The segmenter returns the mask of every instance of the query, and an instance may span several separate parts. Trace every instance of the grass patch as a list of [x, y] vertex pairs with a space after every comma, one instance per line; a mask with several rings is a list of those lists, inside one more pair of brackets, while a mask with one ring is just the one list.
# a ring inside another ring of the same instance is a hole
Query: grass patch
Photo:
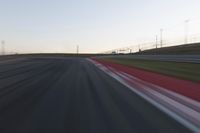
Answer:
[[111, 62], [127, 66], [132, 67], [138, 68], [150, 71], [155, 72], [162, 74], [179, 78], [193, 81], [198, 82], [200, 82], [200, 64], [194, 63], [181, 63], [177, 62], [159, 61], [143, 60], [131, 59], [127, 59], [111, 58], [107, 58], [105, 59], [100, 59], [102, 60]]

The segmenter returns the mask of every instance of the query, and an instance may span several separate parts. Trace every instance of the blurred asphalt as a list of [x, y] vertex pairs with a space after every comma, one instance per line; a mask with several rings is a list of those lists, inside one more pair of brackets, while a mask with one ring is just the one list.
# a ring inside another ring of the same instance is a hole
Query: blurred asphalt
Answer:
[[13, 60], [0, 63], [0, 132], [3, 133], [133, 133], [135, 132], [140, 133], [144, 132], [148, 133], [152, 132], [153, 133], [181, 133], [190, 132], [190, 131], [175, 121], [135, 94], [130, 90], [97, 68], [84, 58], [44, 58], [25, 58], [18, 60]]

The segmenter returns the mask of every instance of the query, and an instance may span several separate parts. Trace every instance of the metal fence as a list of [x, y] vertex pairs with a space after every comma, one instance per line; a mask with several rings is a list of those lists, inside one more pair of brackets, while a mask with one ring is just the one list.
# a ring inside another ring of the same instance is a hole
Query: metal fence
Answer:
[[190, 21], [192, 20], [187, 20], [183, 22], [174, 26], [173, 26], [163, 29], [160, 30], [159, 37], [158, 35], [156, 36], [154, 41], [150, 41], [146, 43], [132, 43], [133, 45], [131, 46], [114, 49], [102, 52], [102, 53], [107, 54], [118, 54], [122, 53], [124, 54], [129, 53], [133, 53], [146, 50], [164, 47], [176, 46], [185, 44], [189, 44], [196, 43], [200, 42], [200, 20], [196, 20]]

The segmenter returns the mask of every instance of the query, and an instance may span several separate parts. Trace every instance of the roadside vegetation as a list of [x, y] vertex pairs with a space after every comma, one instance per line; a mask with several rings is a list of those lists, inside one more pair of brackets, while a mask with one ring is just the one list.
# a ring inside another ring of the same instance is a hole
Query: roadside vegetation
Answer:
[[142, 60], [132, 59], [128, 59], [110, 58], [102, 59], [100, 60], [102, 60], [123, 65], [130, 67], [138, 68], [141, 69], [158, 73], [170, 76], [176, 77], [181, 79], [190, 80], [196, 82], [200, 82], [200, 64], [194, 63], [186, 63], [163, 61]]

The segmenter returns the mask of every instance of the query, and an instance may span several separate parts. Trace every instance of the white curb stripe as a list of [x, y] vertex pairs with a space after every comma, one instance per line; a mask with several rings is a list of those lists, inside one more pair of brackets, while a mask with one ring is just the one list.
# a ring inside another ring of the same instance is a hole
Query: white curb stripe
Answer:
[[[156, 89], [144, 85], [146, 84], [142, 84], [141, 81], [139, 83], [137, 78], [122, 72], [117, 71], [114, 69], [110, 67], [109, 68], [93, 60], [89, 59], [87, 59], [95, 65], [100, 69], [124, 85], [143, 98], [158, 108], [188, 128], [195, 132], [200, 132], [200, 112], [198, 111], [200, 106], [200, 103], [179, 94], [160, 87], [154, 86]], [[182, 104], [174, 99], [172, 99], [166, 95], [163, 94], [167, 93], [188, 103], [195, 107], [196, 110], [187, 106], [184, 104]], [[136, 88], [131, 84], [126, 81], [131, 81], [137, 85], [141, 85], [139, 86], [143, 88], [143, 90], [140, 90]], [[155, 91], [158, 89], [166, 93], [162, 93], [159, 91]], [[178, 110], [180, 111], [178, 114]]]

